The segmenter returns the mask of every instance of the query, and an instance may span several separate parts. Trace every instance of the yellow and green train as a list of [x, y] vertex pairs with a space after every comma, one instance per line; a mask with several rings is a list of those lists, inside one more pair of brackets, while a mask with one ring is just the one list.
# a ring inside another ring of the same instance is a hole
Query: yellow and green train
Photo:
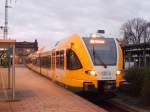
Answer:
[[29, 56], [29, 62], [27, 65], [29, 68], [53, 80], [54, 81], [59, 83], [69, 89], [76, 92], [83, 91], [99, 91], [97, 92], [113, 91], [120, 86], [122, 79], [123, 60], [122, 51], [120, 46], [116, 39], [112, 38], [97, 37], [95, 38], [83, 38], [78, 35], [73, 35], [63, 40], [58, 42], [55, 47], [46, 52], [39, 52], [39, 51]]

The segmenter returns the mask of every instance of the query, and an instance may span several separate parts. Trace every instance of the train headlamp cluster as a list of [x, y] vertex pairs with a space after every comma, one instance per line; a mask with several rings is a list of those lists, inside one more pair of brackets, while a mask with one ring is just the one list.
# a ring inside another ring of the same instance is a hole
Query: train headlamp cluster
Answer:
[[121, 73], [120, 69], [119, 71], [118, 69], [116, 73], [118, 74], [116, 75], [118, 75], [122, 74]]
[[96, 72], [92, 70], [89, 70], [84, 72], [92, 76], [96, 76]]

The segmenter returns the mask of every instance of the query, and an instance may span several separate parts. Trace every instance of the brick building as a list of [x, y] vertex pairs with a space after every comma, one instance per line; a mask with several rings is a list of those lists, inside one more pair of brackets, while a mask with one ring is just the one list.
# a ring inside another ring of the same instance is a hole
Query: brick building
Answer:
[[34, 42], [25, 42], [27, 41], [21, 42], [16, 42], [16, 63], [19, 64], [25, 64], [27, 61], [27, 56], [32, 53], [37, 51], [38, 49], [38, 43], [36, 39]]

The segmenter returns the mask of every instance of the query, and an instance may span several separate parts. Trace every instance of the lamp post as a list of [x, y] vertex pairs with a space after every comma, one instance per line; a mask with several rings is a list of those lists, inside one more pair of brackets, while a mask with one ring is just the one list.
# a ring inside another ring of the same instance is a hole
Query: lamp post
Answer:
[[[11, 8], [11, 6], [9, 6], [9, 4], [8, 0], [5, 0], [5, 20], [3, 30], [4, 28], [4, 34], [3, 38], [6, 39], [7, 39], [8, 35], [8, 8]], [[11, 3], [11, 0], [10, 1]], [[16, 2], [16, 1], [15, 0], [15, 2]]]

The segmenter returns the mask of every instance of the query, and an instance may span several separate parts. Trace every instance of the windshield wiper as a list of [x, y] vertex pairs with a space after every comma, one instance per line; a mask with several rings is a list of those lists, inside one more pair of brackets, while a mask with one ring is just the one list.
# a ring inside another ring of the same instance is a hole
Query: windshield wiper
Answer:
[[93, 57], [94, 65], [96, 63], [95, 60], [95, 51], [93, 46]]
[[95, 57], [98, 58], [100, 62], [101, 62], [105, 69], [106, 67], [107, 69], [107, 66], [102, 60], [99, 56]]

